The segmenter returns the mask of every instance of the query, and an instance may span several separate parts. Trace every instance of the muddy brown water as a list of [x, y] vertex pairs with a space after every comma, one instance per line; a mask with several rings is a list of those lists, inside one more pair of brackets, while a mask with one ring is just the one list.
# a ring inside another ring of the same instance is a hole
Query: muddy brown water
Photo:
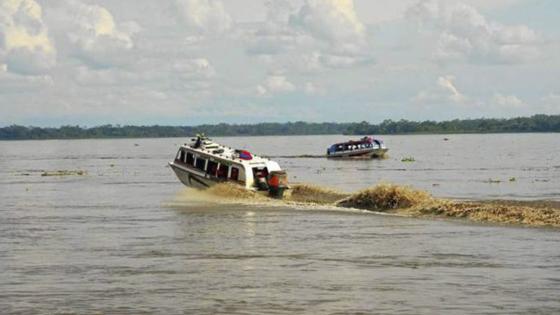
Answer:
[[[228, 203], [190, 198], [166, 165], [183, 139], [127, 139], [119, 140], [36, 141], [0, 142], [0, 314], [346, 314], [369, 313], [396, 314], [495, 314], [560, 313], [560, 232], [556, 229], [525, 228], [458, 221], [413, 219], [331, 207], [288, 207], [258, 203]], [[560, 137], [554, 134], [520, 135], [392, 136], [383, 137], [390, 149], [387, 160], [341, 161], [298, 156], [322, 154], [328, 144], [348, 138], [339, 136], [224, 138], [216, 140], [274, 157], [289, 171], [291, 181], [304, 181], [350, 192], [381, 182], [409, 184], [440, 197], [463, 199], [504, 199], [519, 202], [542, 200], [560, 201]], [[45, 171], [83, 170], [85, 175], [41, 176]], [[402, 157], [414, 156], [415, 162], [403, 164]]]

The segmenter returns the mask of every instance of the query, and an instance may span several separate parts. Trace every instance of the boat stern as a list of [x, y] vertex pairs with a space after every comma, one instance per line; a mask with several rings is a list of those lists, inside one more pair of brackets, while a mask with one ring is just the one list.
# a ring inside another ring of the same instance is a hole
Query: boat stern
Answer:
[[268, 188], [269, 196], [276, 199], [282, 199], [284, 194], [285, 190], [289, 188], [288, 183], [288, 177], [286, 172], [282, 170], [278, 171], [272, 171], [269, 176], [268, 184]]

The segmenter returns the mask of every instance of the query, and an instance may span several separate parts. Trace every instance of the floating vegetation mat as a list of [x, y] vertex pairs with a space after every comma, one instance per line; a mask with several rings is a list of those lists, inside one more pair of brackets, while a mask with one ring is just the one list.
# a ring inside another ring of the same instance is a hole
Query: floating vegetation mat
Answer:
[[400, 186], [388, 184], [379, 184], [377, 186], [360, 191], [344, 199], [337, 202], [338, 206], [380, 211], [384, 211], [398, 209], [407, 208], [424, 203], [431, 202], [433, 200], [430, 195], [426, 192], [418, 190], [414, 190], [405, 186]]
[[241, 186], [225, 183], [216, 185], [204, 191], [187, 191], [191, 198], [205, 196], [202, 200], [212, 201], [227, 200], [271, 205], [312, 206], [319, 205], [343, 208], [350, 208], [391, 213], [399, 215], [418, 217], [438, 217], [467, 219], [479, 222], [490, 222], [504, 224], [515, 224], [533, 226], [543, 226], [560, 227], [560, 202], [548, 201], [533, 202], [513, 201], [489, 201], [469, 202], [435, 198], [425, 191], [414, 189], [410, 187], [390, 184], [382, 184], [350, 194], [345, 193], [324, 187], [306, 184], [295, 184], [286, 192], [283, 200], [269, 199], [266, 194], [246, 190]]
[[87, 171], [79, 170], [58, 170], [54, 171], [45, 171], [41, 173], [41, 176], [84, 176], [88, 174]]
[[535, 226], [549, 226], [560, 227], [560, 204], [552, 202], [526, 202], [504, 201], [480, 202], [464, 202], [435, 198], [426, 192], [408, 187], [388, 184], [383, 184], [363, 190], [337, 202], [337, 206], [371, 210], [381, 212], [390, 212], [413, 216], [424, 216], [458, 218], [464, 218], [480, 222], [489, 222], [511, 224], [519, 224]]
[[424, 215], [453, 217], [458, 218], [466, 218], [474, 221], [483, 222], [491, 222], [509, 224], [518, 224], [534, 226], [547, 226], [560, 227], [560, 208], [556, 207], [543, 207], [503, 204], [496, 202], [489, 203], [479, 202], [460, 202], [445, 200], [439, 200], [432, 204], [413, 207], [406, 211], [413, 215], [423, 216]]

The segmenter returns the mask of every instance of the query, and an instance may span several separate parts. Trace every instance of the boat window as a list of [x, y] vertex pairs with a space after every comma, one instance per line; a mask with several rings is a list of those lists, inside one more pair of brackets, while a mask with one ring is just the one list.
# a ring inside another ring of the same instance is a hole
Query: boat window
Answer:
[[218, 167], [218, 163], [217, 163], [213, 161], [208, 161], [207, 169], [206, 173], [212, 176], [216, 176], [217, 171]]
[[239, 180], [239, 169], [236, 167], [232, 167], [231, 172], [230, 179], [235, 180]]
[[253, 168], [253, 173], [255, 178], [266, 178], [268, 175], [268, 170], [265, 166], [264, 168]]
[[229, 168], [227, 165], [221, 164], [220, 164], [218, 169], [217, 176], [219, 178], [223, 179], [227, 179], [228, 172]]
[[267, 190], [268, 188], [267, 178], [268, 174], [268, 170], [266, 167], [262, 168], [263, 167], [259, 168], [256, 167], [252, 169], [255, 182], [255, 186], [260, 190]]
[[186, 158], [186, 163], [189, 165], [193, 165], [194, 163], [194, 157], [192, 153], [187, 153]]
[[180, 151], [178, 159], [179, 160], [183, 162], [184, 162], [185, 158], [185, 151], [181, 150]]
[[196, 159], [196, 162], [195, 167], [200, 170], [203, 171], [204, 171], [205, 167], [206, 161], [205, 159], [199, 157], [199, 158]]

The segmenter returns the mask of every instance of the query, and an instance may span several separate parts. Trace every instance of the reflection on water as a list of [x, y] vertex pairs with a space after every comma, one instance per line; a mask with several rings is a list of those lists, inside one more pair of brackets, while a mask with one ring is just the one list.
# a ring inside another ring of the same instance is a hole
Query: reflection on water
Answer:
[[[432, 220], [423, 220], [317, 208], [303, 210], [278, 206], [220, 204], [194, 198], [175, 203], [175, 195], [183, 189], [165, 163], [172, 158], [181, 139], [112, 140], [0, 142], [0, 307], [5, 314], [77, 313], [82, 314], [257, 314], [448, 313], [524, 314], [531, 313], [559, 314], [560, 271], [557, 230], [516, 228]], [[279, 161], [288, 167], [291, 177], [352, 192], [381, 180], [414, 185], [440, 196], [474, 198], [558, 199], [560, 167], [557, 138], [552, 135], [447, 136], [451, 141], [440, 141], [444, 136], [383, 137], [391, 149], [389, 159], [353, 162], [286, 158]], [[226, 143], [270, 155], [322, 154], [323, 147], [344, 137], [276, 137], [219, 139]], [[86, 170], [87, 176], [40, 177], [40, 170]], [[401, 156], [415, 156], [415, 163], [400, 163]], [[484, 183], [490, 178], [503, 180], [500, 184]]]

